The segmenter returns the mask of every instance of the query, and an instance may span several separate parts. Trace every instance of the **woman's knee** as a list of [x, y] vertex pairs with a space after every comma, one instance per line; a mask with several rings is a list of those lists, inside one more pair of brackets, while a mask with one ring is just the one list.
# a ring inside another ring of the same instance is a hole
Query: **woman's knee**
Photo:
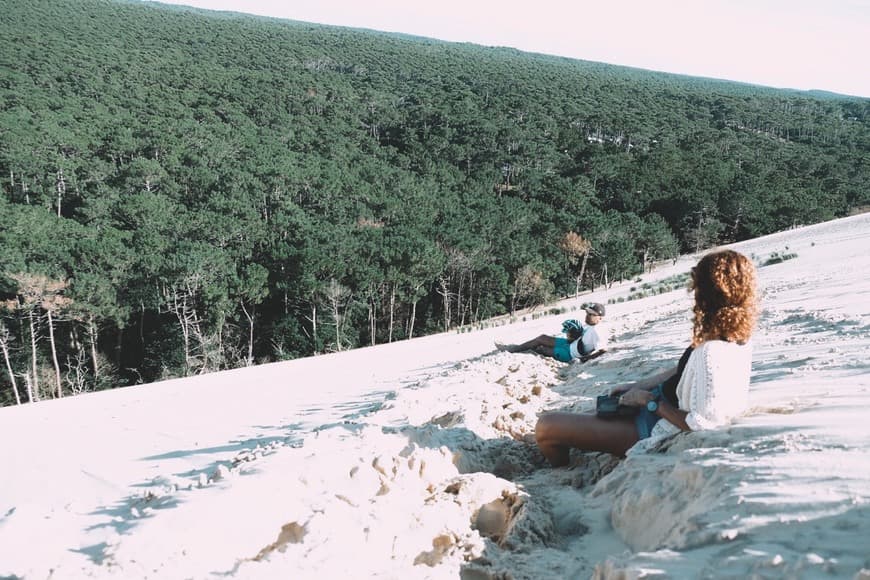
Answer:
[[556, 431], [558, 430], [556, 416], [554, 415], [543, 415], [538, 420], [535, 427], [535, 436], [537, 441], [539, 442], [543, 440], [553, 439]]

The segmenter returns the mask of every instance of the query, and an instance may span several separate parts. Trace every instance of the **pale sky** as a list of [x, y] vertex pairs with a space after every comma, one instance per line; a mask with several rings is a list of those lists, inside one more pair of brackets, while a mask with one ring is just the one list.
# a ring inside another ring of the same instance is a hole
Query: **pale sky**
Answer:
[[739, 81], [783, 88], [817, 89], [870, 98], [870, 0], [537, 0], [533, 1], [501, 0], [294, 0], [163, 0], [168, 3], [262, 15], [311, 22], [404, 33], [450, 41], [467, 42], [489, 46], [506, 46], [528, 51], [669, 72]]

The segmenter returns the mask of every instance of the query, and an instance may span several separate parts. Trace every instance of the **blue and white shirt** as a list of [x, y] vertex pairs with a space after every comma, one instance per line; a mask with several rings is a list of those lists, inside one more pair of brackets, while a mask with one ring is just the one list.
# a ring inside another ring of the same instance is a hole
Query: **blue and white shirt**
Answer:
[[571, 343], [569, 347], [572, 358], [579, 358], [582, 356], [607, 347], [608, 341], [608, 332], [602, 323], [595, 325], [589, 325], [582, 321], [583, 334], [581, 338]]

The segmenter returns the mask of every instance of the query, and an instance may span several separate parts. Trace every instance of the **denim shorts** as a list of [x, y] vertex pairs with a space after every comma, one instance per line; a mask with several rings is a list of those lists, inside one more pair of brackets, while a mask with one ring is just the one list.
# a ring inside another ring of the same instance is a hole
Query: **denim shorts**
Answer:
[[[635, 419], [635, 423], [637, 428], [639, 439], [644, 439], [649, 437], [654, 426], [661, 418], [655, 413], [651, 412], [645, 407], [641, 407]], [[653, 394], [660, 398], [662, 397], [662, 389], [663, 385], [660, 384], [651, 390]]]
[[553, 358], [562, 362], [570, 362], [572, 359], [570, 351], [570, 344], [568, 340], [564, 338], [556, 337], [553, 349]]
[[649, 437], [654, 426], [661, 418], [654, 413], [649, 411], [646, 407], [641, 407], [635, 418], [635, 422], [637, 429], [639, 439], [644, 439]]

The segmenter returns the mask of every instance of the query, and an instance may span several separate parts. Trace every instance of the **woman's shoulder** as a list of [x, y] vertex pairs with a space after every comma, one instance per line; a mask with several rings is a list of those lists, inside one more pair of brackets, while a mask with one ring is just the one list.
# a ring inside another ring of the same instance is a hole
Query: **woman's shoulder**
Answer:
[[723, 340], [707, 340], [696, 347], [696, 350], [731, 350], [740, 351], [751, 350], [751, 341], [741, 343]]
[[751, 357], [752, 349], [752, 345], [750, 341], [743, 344], [721, 340], [708, 340], [697, 346], [695, 350], [700, 358], [711, 359], [741, 359], [745, 357]]

